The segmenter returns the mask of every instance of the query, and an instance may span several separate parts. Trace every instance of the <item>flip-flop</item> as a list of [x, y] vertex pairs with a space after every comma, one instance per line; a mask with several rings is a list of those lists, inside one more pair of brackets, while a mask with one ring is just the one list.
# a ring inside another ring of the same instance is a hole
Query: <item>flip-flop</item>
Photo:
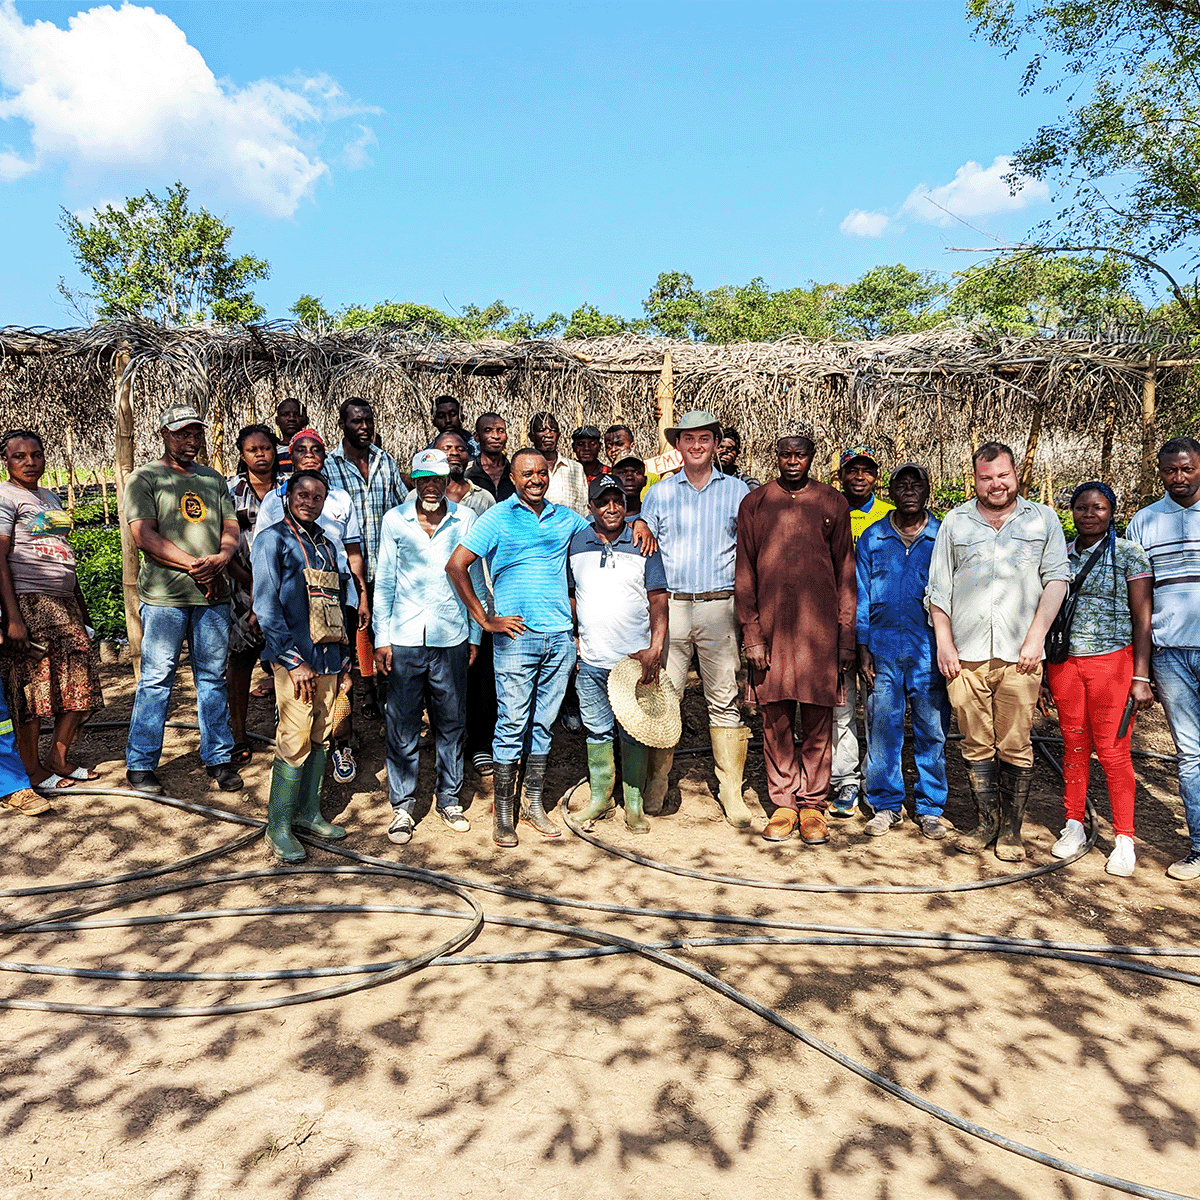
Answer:
[[87, 782], [94, 781], [100, 778], [99, 773], [90, 770], [82, 766], [77, 766], [68, 775], [61, 777], [83, 782]]
[[230, 762], [236, 765], [245, 765], [251, 761], [253, 752], [252, 748], [248, 742], [235, 742], [230, 757]]
[[75, 780], [51, 772], [41, 783], [34, 785], [34, 790], [42, 794], [53, 794], [67, 790], [74, 785]]
[[258, 684], [250, 690], [250, 695], [256, 698], [264, 698], [275, 695], [274, 681], [270, 680]]

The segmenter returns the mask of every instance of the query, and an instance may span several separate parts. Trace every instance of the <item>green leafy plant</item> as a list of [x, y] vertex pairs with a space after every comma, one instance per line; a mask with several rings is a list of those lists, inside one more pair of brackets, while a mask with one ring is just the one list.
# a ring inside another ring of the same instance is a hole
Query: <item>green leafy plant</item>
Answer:
[[68, 539], [75, 553], [77, 562], [77, 578], [94, 628], [101, 639], [124, 639], [127, 635], [122, 587], [122, 562], [120, 530], [94, 527], [73, 530]]

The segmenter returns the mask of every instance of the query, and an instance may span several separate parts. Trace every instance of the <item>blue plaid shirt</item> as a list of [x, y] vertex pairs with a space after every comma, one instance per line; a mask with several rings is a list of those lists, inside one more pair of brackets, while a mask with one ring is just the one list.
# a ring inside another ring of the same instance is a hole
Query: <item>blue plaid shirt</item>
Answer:
[[365, 481], [359, 470], [345, 455], [343, 447], [341, 443], [326, 456], [325, 471], [332, 485], [344, 489], [352, 498], [361, 528], [367, 582], [372, 582], [375, 576], [383, 517], [392, 508], [400, 504], [408, 496], [408, 489], [404, 483], [398, 466], [390, 454], [374, 445], [369, 447], [369, 462], [368, 477]]

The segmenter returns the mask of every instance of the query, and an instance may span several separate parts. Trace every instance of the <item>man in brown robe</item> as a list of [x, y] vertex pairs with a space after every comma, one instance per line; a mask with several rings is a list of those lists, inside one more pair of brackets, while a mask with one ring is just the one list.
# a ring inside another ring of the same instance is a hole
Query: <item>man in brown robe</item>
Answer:
[[[762, 713], [765, 757], [770, 800], [777, 808], [763, 833], [768, 841], [783, 841], [799, 829], [802, 840], [813, 845], [828, 842], [826, 811], [832, 764], [832, 714], [840, 693], [840, 675], [854, 667], [856, 584], [849, 504], [837, 490], [808, 477], [815, 446], [807, 437], [784, 437], [777, 444], [779, 478], [749, 493], [739, 507], [736, 561], [735, 604], [750, 670], [750, 683]], [[800, 763], [797, 759], [793, 730], [798, 706], [803, 732]]]

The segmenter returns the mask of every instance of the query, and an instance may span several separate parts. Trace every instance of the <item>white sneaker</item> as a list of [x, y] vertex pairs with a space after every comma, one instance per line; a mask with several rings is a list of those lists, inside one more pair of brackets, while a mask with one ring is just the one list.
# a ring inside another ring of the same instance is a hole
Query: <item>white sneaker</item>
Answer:
[[457, 832], [466, 832], [470, 830], [470, 825], [464, 811], [460, 805], [449, 805], [444, 808], [438, 807], [437, 812], [443, 822], [451, 829]]
[[413, 818], [409, 813], [402, 809], [395, 812], [387, 832], [388, 839], [395, 844], [404, 845], [411, 841], [414, 833], [415, 825]]
[[1107, 860], [1105, 869], [1108, 874], [1116, 876], [1127, 877], [1133, 875], [1136, 858], [1134, 843], [1132, 838], [1126, 835], [1116, 835], [1114, 848]]
[[1061, 835], [1051, 848], [1051, 852], [1054, 857], [1060, 859], [1071, 858], [1083, 850], [1087, 842], [1087, 837], [1082, 823], [1068, 818], [1065, 828], [1061, 831]]

